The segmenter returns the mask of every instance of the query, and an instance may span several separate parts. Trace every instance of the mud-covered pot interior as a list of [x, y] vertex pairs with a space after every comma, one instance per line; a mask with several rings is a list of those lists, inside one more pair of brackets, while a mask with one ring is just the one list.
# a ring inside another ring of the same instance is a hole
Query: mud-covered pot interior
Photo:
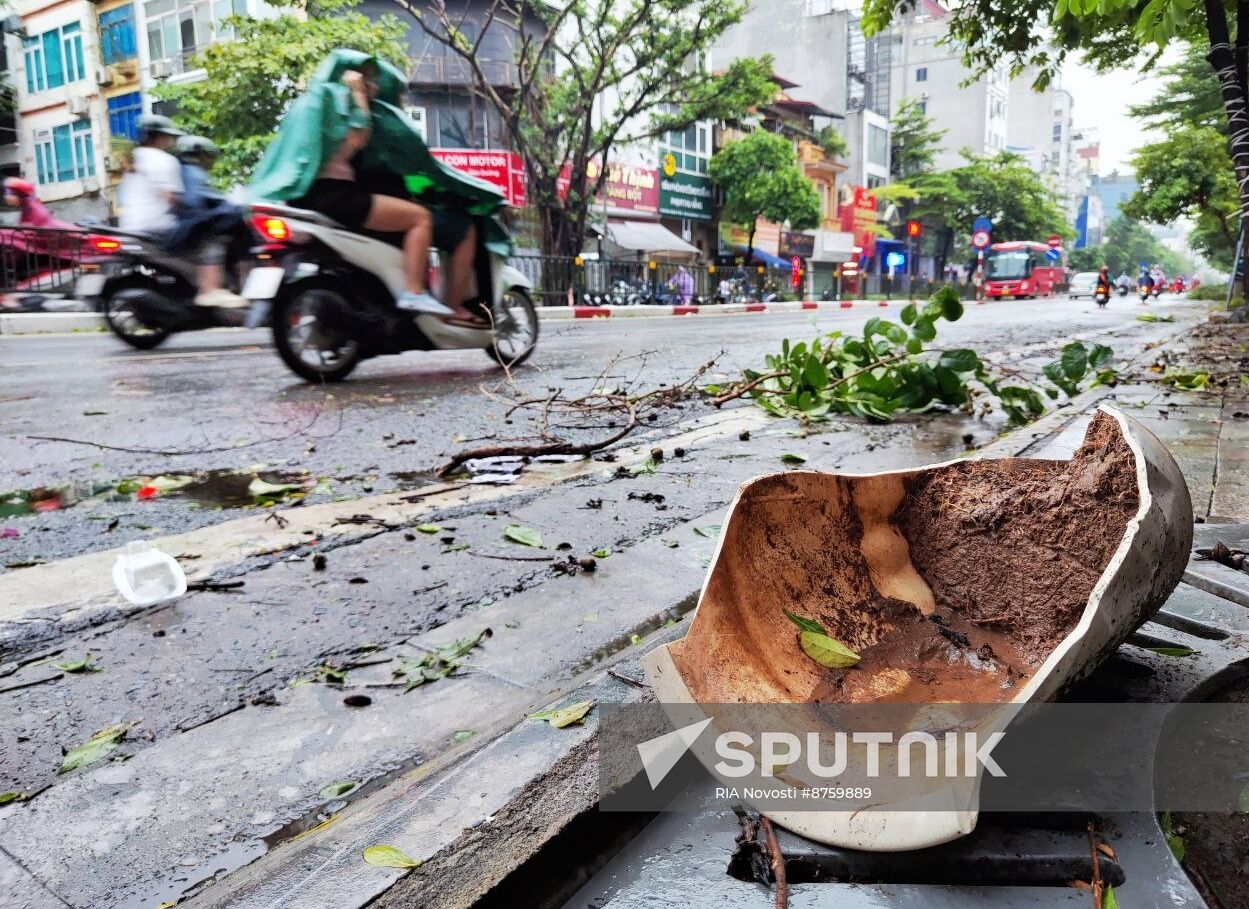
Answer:
[[[914, 471], [862, 476], [791, 472], [756, 479], [743, 488], [729, 520], [688, 636], [670, 646], [672, 662], [697, 703], [987, 703], [1013, 701], [1059, 644], [1074, 630], [1141, 505], [1141, 468], [1118, 420], [1101, 411], [1093, 418], [1081, 447], [1069, 461], [1021, 459], [969, 460]], [[832, 669], [811, 658], [800, 645], [800, 628], [788, 613], [813, 623], [859, 658], [853, 666]]]

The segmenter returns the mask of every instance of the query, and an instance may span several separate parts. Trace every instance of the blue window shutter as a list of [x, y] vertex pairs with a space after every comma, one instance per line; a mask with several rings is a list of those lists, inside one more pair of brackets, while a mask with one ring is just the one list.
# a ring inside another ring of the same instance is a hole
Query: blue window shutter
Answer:
[[53, 30], [42, 35], [44, 66], [47, 76], [47, 88], [55, 88], [64, 84], [64, 71], [62, 59], [61, 40], [61, 34], [59, 30]]

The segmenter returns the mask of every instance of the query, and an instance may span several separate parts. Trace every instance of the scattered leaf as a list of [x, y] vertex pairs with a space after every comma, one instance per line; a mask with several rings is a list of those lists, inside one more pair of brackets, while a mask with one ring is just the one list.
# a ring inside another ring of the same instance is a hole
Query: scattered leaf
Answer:
[[510, 541], [535, 548], [544, 548], [540, 532], [536, 529], [514, 524], [510, 524], [503, 529], [504, 537]]
[[365, 862], [373, 866], [390, 868], [407, 869], [420, 867], [422, 863], [409, 857], [396, 847], [388, 845], [374, 845], [365, 848], [362, 854]]
[[722, 529], [722, 525], [714, 524], [694, 528], [694, 532], [699, 535], [707, 538], [716, 539], [720, 534]]
[[11, 802], [24, 800], [26, 796], [24, 793], [12, 791], [7, 791], [9, 792], [0, 793], [0, 806]]
[[641, 463], [628, 466], [626, 469], [629, 474], [635, 476], [643, 474], [651, 474], [655, 473], [656, 464], [652, 458], [648, 458], [647, 460]]
[[68, 673], [88, 673], [103, 672], [102, 668], [93, 664], [91, 652], [89, 650], [82, 660], [53, 664], [55, 668]]
[[459, 730], [454, 733], [454, 740], [458, 743], [462, 743], [467, 741], [476, 735], [475, 730]]
[[302, 491], [302, 487], [297, 484], [285, 483], [270, 483], [258, 477], [253, 477], [248, 486], [248, 494], [255, 500], [261, 501], [268, 500], [276, 500], [284, 498], [295, 492]]
[[1179, 646], [1151, 646], [1144, 649], [1166, 656], [1175, 657], [1189, 657], [1199, 652], [1191, 648]]
[[340, 797], [354, 790], [360, 785], [359, 781], [351, 780], [332, 783], [327, 785], [321, 789], [319, 794], [322, 799], [329, 800]]
[[1173, 315], [1162, 316], [1152, 313], [1141, 313], [1136, 316], [1137, 321], [1153, 323], [1154, 322], [1166, 322], [1168, 323], [1176, 321]]
[[434, 524], [421, 524], [416, 527], [416, 531], [426, 534], [435, 534], [441, 532], [442, 529], [440, 525]]
[[828, 635], [810, 630], [802, 630], [799, 635], [800, 645], [804, 653], [819, 664], [829, 668], [846, 668], [859, 663], [859, 655]]
[[132, 724], [119, 724], [96, 732], [90, 739], [66, 752], [57, 773], [63, 774], [98, 761], [113, 751], [122, 740]]
[[562, 728], [582, 722], [584, 718], [595, 705], [593, 700], [579, 702], [562, 708], [551, 709], [530, 715], [530, 719], [546, 719], [553, 728]]
[[1098, 842], [1096, 845], [1098, 850], [1112, 860], [1117, 860], [1117, 856], [1113, 847], [1106, 843], [1102, 842]]
[[807, 456], [801, 454], [788, 452], [783, 454], [779, 457], [783, 464], [804, 464], [807, 460]]
[[476, 637], [459, 639], [451, 644], [438, 648], [436, 652], [424, 654], [415, 658], [402, 658], [392, 671], [393, 675], [406, 680], [405, 693], [428, 682], [437, 681], [450, 675], [460, 668], [460, 661], [492, 633], [491, 628], [485, 628]]
[[1119, 905], [1112, 885], [1106, 884], [1103, 892], [1102, 905], [1101, 909], [1119, 909]]
[[819, 634], [826, 634], [825, 629], [817, 622], [813, 620], [799, 616], [785, 609], [785, 615], [796, 625], [802, 630], [809, 631]]
[[606, 548], [600, 548], [593, 551], [592, 554], [595, 558], [602, 559], [608, 558], [611, 554], [611, 550]]
[[642, 640], [639, 634], [635, 633], [630, 636], [630, 645], [635, 646], [640, 645]]
[[449, 553], [463, 551], [467, 550], [471, 548], [470, 544], [466, 543], [459, 543], [461, 544], [456, 544], [445, 547], [442, 551], [444, 553]]

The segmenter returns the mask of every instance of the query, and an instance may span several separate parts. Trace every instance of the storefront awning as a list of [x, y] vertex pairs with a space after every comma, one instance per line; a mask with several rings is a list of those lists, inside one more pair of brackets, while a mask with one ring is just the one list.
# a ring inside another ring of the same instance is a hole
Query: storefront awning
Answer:
[[[760, 264], [770, 268], [787, 269], [791, 268], [791, 264], [789, 260], [772, 254], [757, 247], [752, 250], [752, 264]], [[745, 257], [746, 253], [746, 247], [736, 246], [733, 250], [735, 254]]]
[[685, 241], [659, 223], [629, 220], [612, 220], [607, 223], [607, 237], [612, 244], [621, 249], [638, 252], [664, 252], [697, 255], [701, 252], [697, 247]]

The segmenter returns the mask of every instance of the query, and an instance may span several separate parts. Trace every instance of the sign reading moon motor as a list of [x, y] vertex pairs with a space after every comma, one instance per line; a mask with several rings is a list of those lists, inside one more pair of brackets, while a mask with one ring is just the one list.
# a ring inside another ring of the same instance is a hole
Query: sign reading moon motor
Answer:
[[713, 217], [713, 193], [710, 180], [705, 176], [679, 172], [676, 154], [668, 153], [661, 158], [659, 173], [659, 212], [661, 217], [676, 218], [700, 221], [711, 221]]

